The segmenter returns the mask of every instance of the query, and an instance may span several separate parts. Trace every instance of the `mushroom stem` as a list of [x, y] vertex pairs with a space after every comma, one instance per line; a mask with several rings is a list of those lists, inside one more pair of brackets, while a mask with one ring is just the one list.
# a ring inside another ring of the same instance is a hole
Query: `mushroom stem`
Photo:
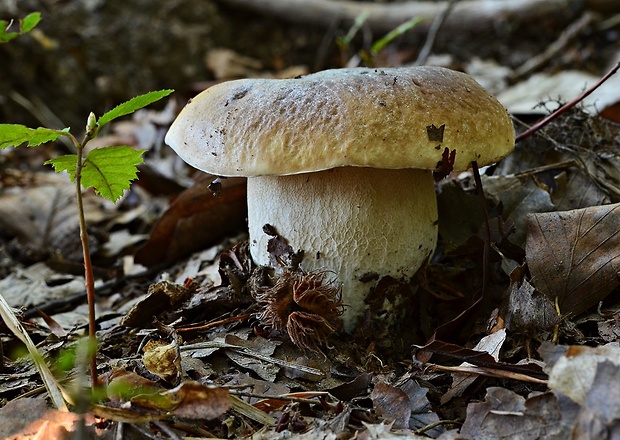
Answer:
[[[398, 169], [394, 170], [356, 167], [342, 167], [319, 172], [282, 176], [261, 176], [248, 178], [248, 216], [251, 255], [258, 265], [270, 265], [267, 244], [270, 237], [263, 232], [263, 225], [273, 225], [295, 250], [301, 249], [306, 252], [301, 267], [307, 271], [322, 269], [332, 272], [342, 286], [343, 301], [346, 307], [343, 317], [344, 330], [352, 332], [366, 308], [365, 299], [376, 281], [386, 276], [406, 279], [411, 278], [435, 248], [437, 233], [437, 209], [432, 172], [418, 169]], [[363, 282], [359, 279], [372, 279], [374, 282]]]

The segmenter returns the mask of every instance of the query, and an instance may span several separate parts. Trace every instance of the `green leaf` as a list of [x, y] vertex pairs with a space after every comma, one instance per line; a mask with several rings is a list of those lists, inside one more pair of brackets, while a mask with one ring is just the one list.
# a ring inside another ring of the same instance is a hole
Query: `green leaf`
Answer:
[[93, 187], [98, 194], [114, 202], [120, 198], [125, 190], [129, 189], [131, 181], [137, 178], [137, 165], [143, 162], [142, 155], [146, 150], [136, 150], [129, 146], [111, 146], [93, 150], [88, 153], [84, 160], [84, 166], [82, 170], [82, 185], [84, 188]]
[[16, 147], [26, 143], [30, 146], [37, 146], [44, 143], [56, 140], [59, 137], [69, 132], [69, 127], [62, 130], [56, 130], [39, 127], [35, 129], [29, 128], [23, 125], [17, 124], [0, 124], [0, 150], [10, 146]]
[[155, 102], [172, 93], [174, 90], [168, 89], [166, 90], [154, 91], [135, 97], [107, 112], [99, 118], [98, 122], [99, 128], [117, 118], [134, 112]]
[[29, 32], [38, 24], [41, 19], [41, 15], [38, 11], [33, 13], [29, 14], [23, 19], [19, 21], [19, 28], [20, 28], [18, 32], [7, 32], [12, 22], [8, 22], [5, 20], [0, 20], [0, 43], [4, 43], [8, 42], [21, 35]]
[[19, 33], [15, 32], [7, 32], [9, 24], [8, 22], [4, 20], [0, 20], [0, 43], [5, 43], [10, 41], [20, 35]]
[[33, 13], [27, 15], [21, 22], [21, 33], [25, 33], [29, 32], [40, 22], [41, 18], [41, 13], [37, 12], [33, 12]]
[[48, 165], [52, 165], [56, 173], [67, 171], [69, 175], [72, 182], [75, 182], [75, 176], [78, 156], [75, 154], [70, 154], [69, 155], [65, 155], [52, 159], [48, 160], [43, 164]]
[[426, 17], [415, 17], [403, 23], [391, 31], [372, 45], [370, 50], [371, 54], [376, 55], [388, 45], [397, 38], [427, 19]]

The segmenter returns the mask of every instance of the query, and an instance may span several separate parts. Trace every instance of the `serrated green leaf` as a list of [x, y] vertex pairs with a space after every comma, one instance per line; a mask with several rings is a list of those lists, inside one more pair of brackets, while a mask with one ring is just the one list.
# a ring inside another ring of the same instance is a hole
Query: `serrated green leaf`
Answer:
[[114, 202], [120, 198], [125, 190], [129, 189], [131, 181], [137, 177], [137, 165], [143, 162], [142, 155], [145, 150], [138, 151], [128, 146], [111, 146], [93, 150], [88, 153], [84, 160], [84, 166], [82, 172], [82, 185], [84, 188], [93, 187], [98, 194]]
[[48, 160], [43, 164], [52, 166], [57, 174], [63, 171], [67, 171], [69, 175], [72, 182], [75, 182], [75, 177], [77, 161], [78, 156], [75, 154], [68, 154], [52, 159]]
[[135, 97], [107, 112], [97, 120], [100, 127], [119, 117], [132, 113], [155, 102], [172, 93], [175, 90], [167, 89], [166, 90], [154, 91]]
[[0, 150], [10, 146], [16, 147], [26, 143], [30, 146], [37, 146], [43, 143], [56, 140], [60, 136], [65, 134], [70, 130], [67, 128], [60, 130], [56, 130], [39, 127], [35, 129], [29, 128], [23, 125], [17, 124], [0, 124]]
[[41, 19], [41, 13], [37, 12], [33, 12], [33, 13], [27, 15], [21, 22], [21, 32], [24, 33], [30, 32], [40, 21]]

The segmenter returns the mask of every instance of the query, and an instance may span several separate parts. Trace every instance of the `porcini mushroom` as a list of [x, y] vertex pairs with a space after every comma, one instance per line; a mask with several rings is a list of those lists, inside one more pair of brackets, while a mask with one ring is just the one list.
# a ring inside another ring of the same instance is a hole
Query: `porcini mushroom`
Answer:
[[187, 104], [166, 135], [166, 142], [189, 164], [216, 176], [248, 176], [248, 217], [251, 255], [258, 265], [269, 265], [267, 242], [270, 237], [262, 230], [265, 224], [272, 225], [294, 248], [306, 251], [301, 267], [308, 271], [323, 269], [330, 271], [342, 285], [343, 301], [347, 308], [343, 317], [345, 330], [352, 331], [365, 308], [365, 298], [373, 285], [363, 281], [390, 276], [397, 279], [412, 277], [435, 249], [438, 218], [432, 171], [441, 163], [444, 150], [454, 151], [454, 170], [467, 169], [473, 160], [482, 165], [496, 162], [508, 154], [514, 146], [514, 129], [508, 113], [498, 101], [468, 75], [439, 67], [361, 68], [327, 70], [295, 79], [242, 79], [219, 84], [206, 90]]

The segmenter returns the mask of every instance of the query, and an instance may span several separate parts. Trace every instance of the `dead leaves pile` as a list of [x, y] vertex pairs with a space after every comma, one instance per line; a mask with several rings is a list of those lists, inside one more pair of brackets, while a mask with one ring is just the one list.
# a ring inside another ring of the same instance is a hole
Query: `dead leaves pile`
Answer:
[[[481, 202], [467, 173], [439, 184], [440, 246], [436, 255], [411, 287], [418, 291], [405, 306], [414, 316], [399, 329], [383, 329], [362, 325], [355, 336], [338, 334], [338, 319], [341, 309], [339, 291], [320, 274], [305, 274], [296, 267], [300, 257], [273, 229], [270, 254], [280, 266], [274, 275], [254, 266], [245, 245], [221, 239], [235, 230], [243, 210], [244, 185], [225, 181], [215, 195], [205, 182], [171, 201], [132, 204], [132, 196], [152, 201], [141, 188], [128, 195], [121, 213], [101, 204], [91, 206], [91, 225], [101, 228], [100, 247], [94, 247], [102, 273], [118, 282], [118, 268], [109, 273], [109, 261], [120, 258], [126, 274], [137, 272], [130, 246], [143, 242], [138, 258], [149, 267], [179, 259], [185, 252], [221, 242], [164, 271], [155, 283], [148, 275], [100, 289], [100, 366], [108, 393], [90, 406], [86, 422], [93, 432], [107, 432], [92, 415], [124, 423], [139, 431], [146, 422], [161, 430], [198, 436], [273, 438], [278, 435], [374, 438], [493, 438], [498, 437], [585, 438], [619, 435], [620, 392], [617, 388], [620, 329], [619, 267], [620, 153], [617, 128], [576, 112], [530, 141], [519, 145], [514, 155], [482, 177], [490, 228], [487, 234]], [[0, 209], [15, 241], [13, 254], [21, 256], [19, 271], [7, 264], [3, 285], [15, 305], [46, 308], [52, 314], [30, 325], [29, 331], [49, 360], [61, 357], [83, 332], [83, 322], [44, 304], [50, 299], [29, 295], [36, 290], [62, 301], [63, 295], [79, 295], [81, 280], [68, 275], [56, 276], [40, 262], [72, 262], [71, 249], [62, 247], [70, 226], [69, 188], [49, 180], [36, 187], [0, 196]], [[36, 413], [36, 422], [14, 401], [0, 409], [1, 421], [20, 419], [22, 423], [0, 424], [2, 436], [54, 433], [59, 439], [75, 430], [80, 418], [57, 411]], [[27, 362], [10, 361], [0, 371], [0, 395], [7, 401], [36, 388], [36, 373]], [[168, 206], [148, 240], [143, 227], [160, 207]], [[26, 252], [26, 248], [47, 250], [41, 256]], [[114, 241], [121, 228], [132, 232]], [[488, 267], [483, 269], [483, 253], [488, 252]], [[166, 185], [184, 180], [166, 177]], [[159, 179], [150, 174], [148, 188]], [[13, 218], [29, 218], [28, 226]], [[170, 169], [165, 163], [150, 168]]]

